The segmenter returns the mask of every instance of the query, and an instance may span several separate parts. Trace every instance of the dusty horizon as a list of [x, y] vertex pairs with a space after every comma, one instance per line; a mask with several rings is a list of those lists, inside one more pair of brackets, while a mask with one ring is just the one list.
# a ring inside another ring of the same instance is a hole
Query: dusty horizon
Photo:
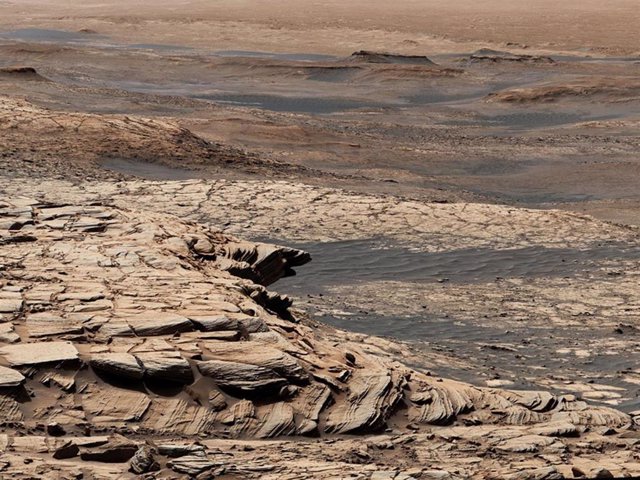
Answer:
[[639, 37], [640, 13], [634, 0], [613, 0], [605, 3], [593, 0], [575, 0], [564, 2], [545, 0], [518, 1], [408, 0], [391, 3], [379, 0], [342, 2], [334, 0], [321, 2], [306, 0], [272, 0], [265, 2], [234, 0], [176, 2], [161, 0], [135, 2], [117, 1], [52, 1], [22, 0], [18, 2], [5, 1], [0, 6], [0, 28], [7, 29], [44, 26], [73, 30], [88, 28], [118, 38], [148, 42], [171, 43], [201, 47], [213, 44], [214, 48], [259, 49], [270, 51], [301, 51], [338, 54], [347, 54], [362, 48], [378, 49], [385, 45], [398, 53], [425, 53], [462, 52], [481, 44], [497, 46], [509, 43], [516, 48], [523, 46], [539, 51], [561, 51], [611, 55], [640, 54]]

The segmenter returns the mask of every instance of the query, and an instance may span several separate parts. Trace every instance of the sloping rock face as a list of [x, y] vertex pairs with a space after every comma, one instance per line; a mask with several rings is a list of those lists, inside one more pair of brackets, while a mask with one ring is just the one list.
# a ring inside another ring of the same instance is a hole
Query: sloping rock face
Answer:
[[[0, 145], [4, 174], [9, 175], [24, 172], [25, 165], [24, 158], [28, 158], [28, 164], [37, 179], [63, 172], [65, 177], [73, 176], [83, 180], [93, 177], [95, 165], [105, 160], [131, 159], [165, 165], [188, 164], [190, 168], [198, 168], [203, 165], [213, 166], [220, 165], [226, 168], [237, 166], [242, 169], [254, 168], [261, 163], [251, 155], [230, 146], [209, 142], [185, 129], [167, 121], [122, 115], [102, 115], [60, 112], [40, 107], [24, 100], [18, 100], [0, 95]], [[46, 80], [29, 67], [15, 68], [0, 68], [0, 84], [4, 80]]]
[[[97, 478], [122, 478], [159, 467], [166, 475], [183, 476], [232, 474], [245, 478], [321, 478], [351, 475], [361, 478], [407, 478], [424, 473], [423, 478], [485, 477], [510, 473], [544, 470], [549, 476], [569, 467], [574, 456], [596, 462], [616, 462], [616, 474], [640, 473], [634, 458], [639, 436], [630, 417], [613, 409], [591, 406], [572, 396], [481, 388], [417, 372], [384, 355], [374, 355], [361, 343], [349, 342], [345, 335], [283, 313], [285, 299], [263, 288], [310, 259], [305, 252], [271, 245], [249, 243], [170, 216], [94, 203], [63, 204], [16, 196], [0, 199], [0, 324], [9, 325], [19, 338], [0, 344], [0, 419], [4, 432], [0, 437], [0, 475], [69, 478], [81, 468]], [[257, 440], [283, 436], [317, 437], [298, 442], [262, 443]], [[360, 434], [349, 438], [330, 438], [340, 434]]]
[[0, 80], [6, 78], [15, 80], [36, 81], [46, 81], [47, 79], [42, 76], [37, 72], [35, 68], [26, 66], [12, 66], [10, 67], [6, 67], [0, 68]]

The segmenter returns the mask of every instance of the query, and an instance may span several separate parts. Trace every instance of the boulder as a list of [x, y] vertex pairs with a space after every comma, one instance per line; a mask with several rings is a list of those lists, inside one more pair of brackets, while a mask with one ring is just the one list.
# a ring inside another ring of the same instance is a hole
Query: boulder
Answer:
[[52, 455], [54, 459], [60, 460], [67, 459], [75, 457], [79, 454], [79, 449], [78, 445], [71, 441], [65, 443], [61, 446], [56, 449]]
[[138, 445], [122, 436], [118, 435], [112, 437], [106, 445], [93, 449], [86, 449], [81, 452], [80, 457], [83, 461], [91, 461], [107, 463], [123, 463], [128, 461], [135, 455], [138, 450]]

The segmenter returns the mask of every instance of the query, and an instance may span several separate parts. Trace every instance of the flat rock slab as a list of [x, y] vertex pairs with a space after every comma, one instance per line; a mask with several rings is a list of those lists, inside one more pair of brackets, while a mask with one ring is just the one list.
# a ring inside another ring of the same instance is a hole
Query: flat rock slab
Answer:
[[22, 307], [23, 303], [22, 299], [14, 299], [0, 298], [0, 313], [12, 313], [20, 311]]
[[29, 365], [72, 360], [78, 359], [78, 352], [74, 345], [70, 342], [59, 341], [57, 342], [41, 342], [12, 345], [0, 348], [0, 354], [12, 365]]
[[189, 319], [195, 323], [199, 329], [205, 332], [226, 331], [237, 331], [239, 328], [239, 323], [237, 319], [232, 319], [222, 315], [189, 315]]
[[198, 454], [188, 455], [169, 461], [168, 466], [176, 472], [194, 476], [211, 469], [217, 466], [218, 464], [209, 460], [207, 456], [203, 453]]
[[136, 358], [143, 364], [145, 373], [150, 378], [160, 380], [176, 382], [187, 384], [193, 382], [193, 374], [189, 364], [177, 351], [163, 351], [159, 352], [154, 352], [136, 353]]
[[94, 449], [87, 449], [81, 452], [80, 456], [82, 460], [109, 463], [123, 463], [129, 461], [135, 454], [138, 450], [138, 446], [135, 442], [130, 441], [123, 437], [117, 437], [112, 439], [111, 438], [107, 445]]
[[212, 378], [214, 382], [220, 386], [240, 390], [244, 392], [249, 392], [271, 390], [276, 390], [287, 384], [287, 381], [271, 369], [261, 366], [228, 361], [210, 360], [206, 361], [198, 362], [198, 368], [202, 375]]
[[30, 337], [34, 338], [43, 337], [55, 336], [67, 334], [79, 334], [83, 332], [82, 325], [78, 322], [66, 319], [56, 315], [52, 315], [48, 313], [37, 313], [27, 317], [26, 322], [27, 329]]
[[139, 421], [144, 415], [151, 405], [151, 401], [145, 393], [121, 389], [111, 388], [105, 388], [94, 393], [87, 395], [83, 398], [83, 407], [84, 411], [91, 415], [94, 424], [104, 424], [109, 425], [135, 421]]
[[19, 372], [10, 368], [0, 366], [0, 387], [14, 387], [20, 385], [26, 378]]
[[112, 375], [116, 377], [132, 379], [142, 379], [144, 374], [144, 370], [137, 360], [133, 355], [126, 353], [106, 353], [92, 356], [90, 363], [92, 367], [96, 370]]
[[185, 317], [167, 312], [149, 312], [127, 318], [127, 322], [136, 335], [143, 336], [172, 335], [171, 334], [193, 330], [193, 325], [191, 321]]

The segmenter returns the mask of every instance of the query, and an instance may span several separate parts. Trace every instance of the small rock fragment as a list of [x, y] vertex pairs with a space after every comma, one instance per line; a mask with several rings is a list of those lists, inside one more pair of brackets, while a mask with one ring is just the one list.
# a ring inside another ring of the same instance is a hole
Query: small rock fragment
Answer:
[[48, 434], [55, 437], [64, 436], [66, 433], [65, 429], [58, 423], [56, 422], [52, 422], [47, 425], [46, 429]]
[[70, 441], [64, 444], [60, 447], [55, 450], [53, 454], [53, 458], [59, 460], [72, 458], [78, 455], [79, 451], [78, 445]]
[[159, 470], [161, 466], [155, 460], [152, 449], [147, 446], [141, 446], [130, 460], [130, 471], [137, 474], [141, 474]]
[[110, 439], [109, 443], [95, 450], [91, 449], [84, 450], [80, 455], [80, 458], [85, 461], [93, 461], [107, 463], [123, 463], [129, 461], [135, 454], [138, 450], [138, 446], [124, 437], [118, 435]]

